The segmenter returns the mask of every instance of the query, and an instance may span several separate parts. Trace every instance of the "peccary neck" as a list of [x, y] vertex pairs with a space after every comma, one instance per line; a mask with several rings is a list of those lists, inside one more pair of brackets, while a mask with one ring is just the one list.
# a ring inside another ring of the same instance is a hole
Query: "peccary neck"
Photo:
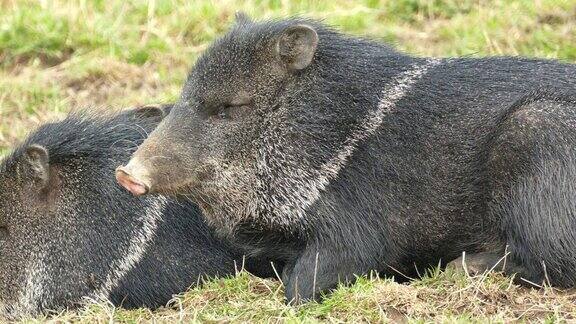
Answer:
[[302, 234], [310, 229], [315, 216], [310, 211], [323, 194], [329, 183], [336, 178], [357, 147], [375, 132], [384, 119], [388, 103], [400, 99], [410, 84], [417, 81], [433, 63], [429, 60], [413, 58], [396, 52], [384, 46], [361, 40], [331, 35], [339, 39], [327, 42], [333, 45], [320, 47], [314, 64], [310, 70], [295, 76], [279, 100], [280, 114], [270, 118], [274, 127], [265, 134], [265, 138], [274, 138], [274, 141], [263, 139], [266, 143], [259, 158], [263, 167], [259, 171], [259, 181], [257, 192], [259, 209], [255, 218], [270, 228], [284, 228], [289, 232]]
[[[393, 81], [394, 77], [415, 65], [425, 61], [427, 59], [413, 57], [395, 50], [385, 45], [362, 39], [348, 37], [335, 33], [326, 34], [319, 37], [326, 40], [319, 46], [314, 65], [310, 67], [310, 71], [301, 76], [297, 76], [296, 87], [301, 90], [291, 92], [307, 101], [303, 103], [308, 107], [317, 107], [328, 113], [333, 124], [354, 126], [363, 115], [376, 108], [382, 96], [382, 92], [388, 83]], [[292, 98], [290, 102], [299, 102], [303, 99]]]

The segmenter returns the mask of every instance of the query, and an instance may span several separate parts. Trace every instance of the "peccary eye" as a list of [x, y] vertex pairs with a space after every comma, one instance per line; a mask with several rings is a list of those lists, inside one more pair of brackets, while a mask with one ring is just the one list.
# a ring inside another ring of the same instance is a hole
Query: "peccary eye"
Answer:
[[229, 113], [230, 107], [228, 106], [229, 107], [225, 107], [219, 110], [217, 116], [220, 119], [227, 119], [229, 117]]
[[214, 118], [220, 120], [235, 119], [241, 117], [243, 114], [250, 107], [247, 105], [243, 104], [241, 105], [227, 105], [222, 107], [215, 112], [217, 113], [213, 115]]

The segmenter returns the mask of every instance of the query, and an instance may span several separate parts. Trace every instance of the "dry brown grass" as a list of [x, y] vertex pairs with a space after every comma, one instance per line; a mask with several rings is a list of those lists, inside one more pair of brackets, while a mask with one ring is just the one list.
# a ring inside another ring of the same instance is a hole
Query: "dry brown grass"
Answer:
[[400, 284], [390, 280], [361, 278], [357, 284], [351, 287], [341, 287], [321, 304], [311, 303], [298, 307], [286, 306], [283, 301], [282, 285], [278, 281], [257, 278], [242, 272], [234, 278], [216, 280], [208, 283], [202, 288], [197, 288], [175, 297], [168, 307], [153, 311], [143, 309], [135, 310], [123, 310], [104, 303], [88, 304], [81, 312], [63, 312], [54, 317], [35, 320], [58, 322], [146, 322], [153, 323], [186, 322], [267, 322], [271, 323], [324, 321], [329, 322], [476, 322], [480, 323], [493, 322], [503, 323], [519, 321], [539, 322], [576, 321], [576, 290], [565, 291], [549, 288], [531, 288], [516, 286], [510, 279], [494, 273], [471, 277], [450, 272], [444, 273], [437, 272], [432, 276], [407, 284]]

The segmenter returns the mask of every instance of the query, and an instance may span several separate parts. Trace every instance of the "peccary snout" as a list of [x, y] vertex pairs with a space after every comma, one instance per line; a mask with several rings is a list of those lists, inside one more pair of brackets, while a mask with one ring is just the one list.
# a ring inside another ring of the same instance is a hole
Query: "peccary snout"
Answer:
[[151, 186], [150, 182], [149, 177], [145, 176], [146, 170], [144, 167], [132, 161], [127, 165], [118, 167], [115, 172], [116, 178], [119, 184], [130, 192], [135, 196], [139, 196], [148, 194], [150, 190]]

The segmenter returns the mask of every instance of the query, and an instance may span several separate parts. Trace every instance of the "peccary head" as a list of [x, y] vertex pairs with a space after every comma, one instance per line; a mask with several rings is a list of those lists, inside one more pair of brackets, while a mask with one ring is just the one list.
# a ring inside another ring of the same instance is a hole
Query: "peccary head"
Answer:
[[392, 55], [392, 51], [367, 41], [345, 37], [313, 21], [298, 19], [255, 23], [242, 19], [224, 36], [215, 42], [197, 62], [192, 70], [184, 87], [181, 98], [169, 115], [138, 149], [127, 166], [117, 169], [117, 180], [134, 194], [139, 195], [151, 192], [185, 194], [197, 201], [210, 220], [230, 229], [244, 221], [259, 221], [261, 226], [290, 227], [302, 220], [304, 211], [316, 198], [338, 166], [339, 153], [361, 116], [377, 96], [377, 92], [363, 89], [362, 74], [349, 74], [358, 64], [368, 66], [372, 60], [362, 53], [378, 48], [381, 56]]
[[86, 118], [87, 113], [71, 116], [63, 121], [42, 126], [0, 163], [0, 317], [13, 318], [68, 306], [81, 301], [81, 297], [86, 296], [107, 298], [125, 272], [130, 270], [136, 261], [133, 240], [143, 238], [140, 232], [148, 230], [151, 224], [143, 215], [149, 213], [158, 219], [161, 215], [161, 203], [156, 199], [136, 199], [117, 186], [111, 174], [117, 164], [127, 160], [128, 156], [161, 119], [159, 109], [147, 107], [139, 111], [130, 111], [111, 118]]

